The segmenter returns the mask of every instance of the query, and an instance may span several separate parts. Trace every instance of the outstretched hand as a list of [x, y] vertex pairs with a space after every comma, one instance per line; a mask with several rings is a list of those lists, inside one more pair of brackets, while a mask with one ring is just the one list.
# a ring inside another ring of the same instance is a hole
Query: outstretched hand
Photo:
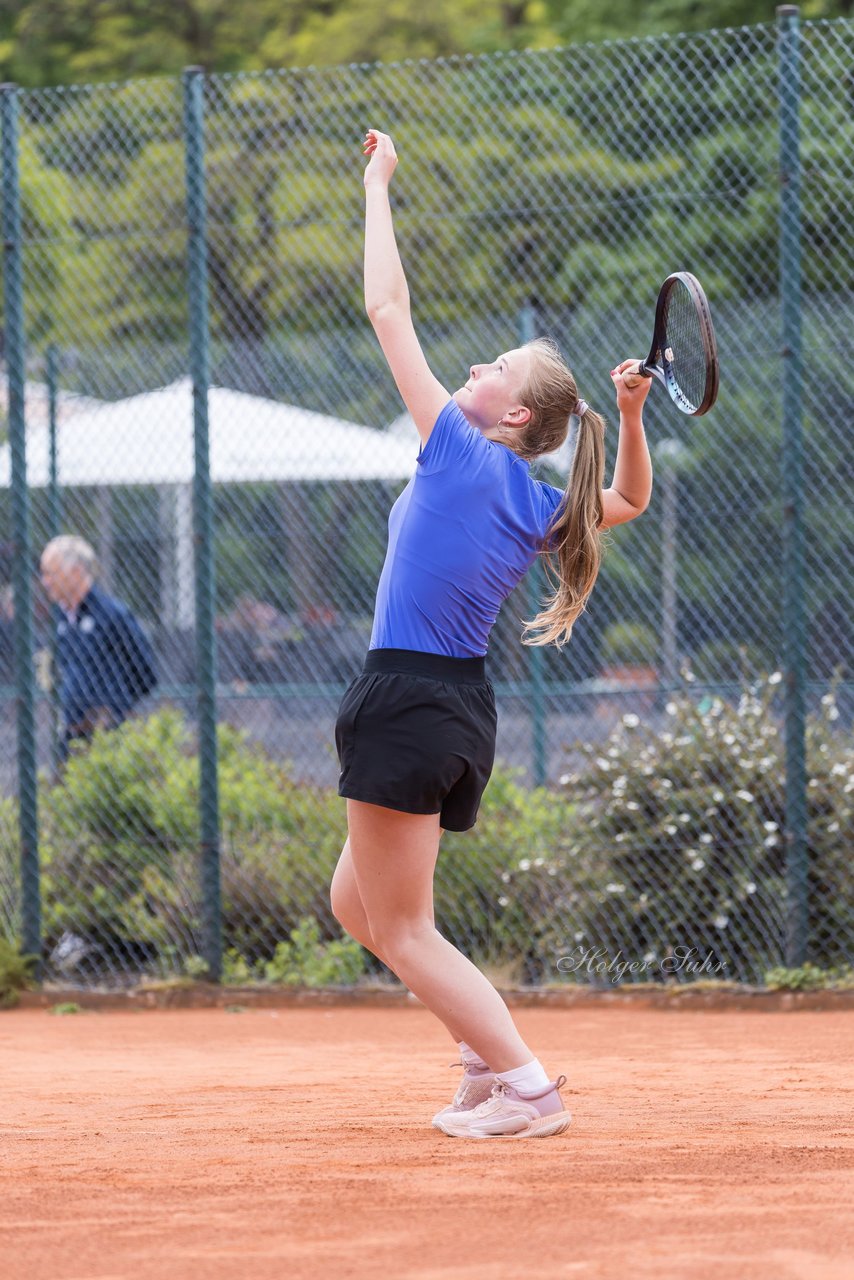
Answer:
[[397, 162], [397, 156], [390, 136], [375, 129], [369, 129], [366, 133], [363, 148], [364, 154], [369, 156], [370, 160], [364, 175], [365, 186], [376, 184], [388, 187]]
[[640, 361], [636, 358], [622, 361], [610, 373], [615, 390], [618, 407], [621, 413], [641, 412], [652, 383], [651, 377], [637, 377], [637, 371]]

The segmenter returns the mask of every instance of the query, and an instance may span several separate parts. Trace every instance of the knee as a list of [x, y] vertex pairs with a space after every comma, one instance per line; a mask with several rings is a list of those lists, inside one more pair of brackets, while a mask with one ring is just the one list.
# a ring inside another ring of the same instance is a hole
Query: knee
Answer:
[[371, 933], [378, 947], [393, 969], [398, 972], [401, 967], [405, 968], [410, 957], [417, 953], [424, 940], [436, 931], [432, 918], [426, 918], [402, 921], [397, 920], [384, 924], [371, 920]]
[[349, 891], [333, 880], [330, 889], [330, 906], [334, 917], [346, 932], [355, 937], [354, 931], [363, 915], [360, 902], [354, 901], [353, 891]]
[[351, 933], [350, 925], [356, 923], [357, 915], [353, 907], [353, 903], [349, 896], [333, 882], [329, 892], [329, 904], [333, 914], [344, 931]]
[[334, 881], [330, 889], [330, 904], [333, 915], [346, 934], [352, 938], [378, 958], [384, 960], [367, 922], [361, 900], [355, 887], [343, 887]]

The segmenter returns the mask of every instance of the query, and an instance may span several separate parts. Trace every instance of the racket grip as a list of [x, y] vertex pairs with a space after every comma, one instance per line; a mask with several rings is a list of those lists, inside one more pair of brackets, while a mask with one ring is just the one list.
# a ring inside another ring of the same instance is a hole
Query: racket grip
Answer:
[[623, 379], [624, 383], [629, 389], [633, 389], [639, 385], [643, 379], [650, 379], [653, 375], [650, 369], [649, 371], [644, 361], [639, 362], [635, 372], [627, 372], [623, 374]]

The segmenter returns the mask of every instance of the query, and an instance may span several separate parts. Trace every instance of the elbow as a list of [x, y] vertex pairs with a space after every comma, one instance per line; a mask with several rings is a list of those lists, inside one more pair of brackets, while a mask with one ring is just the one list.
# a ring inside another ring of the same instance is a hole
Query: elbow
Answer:
[[617, 519], [612, 523], [627, 523], [636, 519], [646, 511], [651, 501], [651, 488], [643, 499], [635, 500], [635, 496], [630, 497], [616, 489], [621, 504]]
[[365, 310], [369, 320], [374, 324], [382, 320], [382, 319], [387, 312], [390, 304], [386, 301], [377, 301], [366, 297], [365, 304]]
[[388, 299], [378, 300], [366, 299], [366, 313], [372, 325], [375, 329], [389, 323], [395, 323], [403, 315], [408, 314], [408, 305], [400, 300]]
[[640, 501], [633, 501], [626, 499], [634, 509], [631, 519], [635, 519], [644, 513], [650, 505], [652, 494], [652, 483], [651, 479], [645, 495], [646, 496], [640, 497]]

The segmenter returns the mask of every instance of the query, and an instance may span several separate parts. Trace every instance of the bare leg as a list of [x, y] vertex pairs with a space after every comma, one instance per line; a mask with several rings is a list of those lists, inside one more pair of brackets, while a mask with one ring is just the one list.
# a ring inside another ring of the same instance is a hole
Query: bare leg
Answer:
[[485, 976], [466, 957], [436, 931], [433, 918], [433, 875], [439, 847], [439, 815], [412, 815], [353, 800], [347, 800], [349, 843], [355, 879], [371, 935], [379, 950], [375, 951], [424, 1005], [449, 1028], [453, 1027], [496, 1073], [511, 1070], [529, 1062], [535, 1057], [518, 1033], [506, 1004]]
[[[347, 933], [394, 971], [393, 967], [379, 950], [373, 938], [357, 885], [348, 836], [341, 854], [330, 886], [330, 900], [333, 913]], [[459, 1043], [463, 1038], [446, 1020], [442, 1019], [455, 1042]], [[430, 919], [433, 924], [432, 900]]]
[[348, 836], [337, 864], [330, 886], [330, 902], [333, 914], [346, 932], [390, 968], [386, 959], [380, 952], [372, 936], [356, 882]]

